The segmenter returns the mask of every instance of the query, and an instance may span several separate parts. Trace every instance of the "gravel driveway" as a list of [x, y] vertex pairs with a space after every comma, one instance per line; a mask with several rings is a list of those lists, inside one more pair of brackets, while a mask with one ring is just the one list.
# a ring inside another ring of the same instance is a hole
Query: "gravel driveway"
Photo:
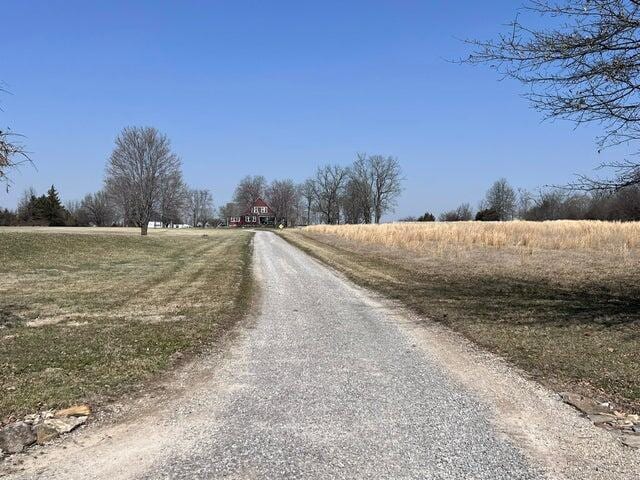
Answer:
[[[541, 432], [496, 427], [496, 411], [503, 407], [487, 399], [500, 386], [486, 373], [484, 394], [465, 385], [450, 369], [427, 343], [437, 334], [420, 339], [407, 331], [409, 319], [401, 310], [396, 311], [344, 280], [271, 232], [256, 232], [254, 243], [255, 272], [262, 289], [255, 307], [255, 317], [224, 358], [212, 360], [207, 374], [183, 372], [181, 397], [166, 402], [144, 418], [110, 427], [99, 427], [80, 434], [68, 449], [54, 448], [48, 457], [35, 459], [18, 478], [181, 479], [231, 478], [277, 478], [512, 479], [566, 478], [550, 474], [544, 463], [520, 447], [527, 442], [543, 448], [548, 438]], [[522, 403], [539, 402], [550, 415], [559, 415], [567, 421], [553, 422], [559, 430], [548, 434], [549, 441], [565, 438], [576, 427], [586, 439], [596, 466], [576, 474], [575, 478], [608, 478], [604, 457], [634, 468], [609, 438], [552, 398], [550, 394], [507, 372], [501, 374], [511, 388], [524, 392]], [[479, 361], [465, 360], [463, 351], [451, 364], [466, 361], [469, 369], [490, 372]], [[612, 471], [612, 478], [628, 478]], [[580, 452], [575, 463], [585, 463]], [[569, 454], [580, 451], [568, 447]]]
[[235, 387], [211, 422], [204, 422], [191, 448], [185, 454], [162, 459], [145, 478], [353, 478], [524, 479], [537, 478], [535, 471], [515, 448], [496, 434], [487, 420], [484, 405], [450, 382], [438, 366], [431, 363], [400, 331], [393, 318], [373, 306], [356, 291], [329, 271], [273, 234], [258, 231], [255, 237], [255, 256], [257, 270], [263, 286], [259, 317], [241, 360], [231, 369], [236, 372]]

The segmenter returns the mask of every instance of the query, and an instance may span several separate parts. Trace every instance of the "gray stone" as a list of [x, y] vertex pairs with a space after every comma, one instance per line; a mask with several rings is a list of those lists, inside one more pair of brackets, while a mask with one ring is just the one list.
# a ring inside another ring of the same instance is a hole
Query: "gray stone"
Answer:
[[71, 431], [80, 425], [86, 422], [87, 416], [83, 416], [81, 417], [53, 418], [47, 419], [35, 427], [38, 444], [43, 444], [48, 442], [62, 434], [67, 433]]
[[612, 415], [606, 414], [591, 414], [587, 417], [596, 425], [600, 425], [606, 423], [612, 423], [616, 422], [616, 417]]
[[640, 435], [623, 435], [621, 439], [623, 444], [629, 447], [636, 449], [640, 449]]
[[563, 401], [584, 413], [588, 415], [597, 414], [608, 414], [612, 412], [611, 407], [607, 404], [603, 404], [591, 398], [578, 394], [567, 392], [562, 392], [560, 395]]
[[36, 433], [37, 441], [38, 445], [42, 445], [58, 437], [60, 434], [57, 429], [52, 426], [43, 423], [37, 425], [34, 429]]
[[36, 437], [32, 431], [30, 425], [21, 421], [8, 425], [1, 430], [0, 431], [0, 450], [11, 454], [21, 452], [25, 447], [35, 443]]
[[80, 425], [86, 422], [88, 416], [82, 416], [78, 417], [52, 418], [45, 420], [35, 427], [38, 444], [43, 444], [55, 438], [61, 434], [68, 433]]

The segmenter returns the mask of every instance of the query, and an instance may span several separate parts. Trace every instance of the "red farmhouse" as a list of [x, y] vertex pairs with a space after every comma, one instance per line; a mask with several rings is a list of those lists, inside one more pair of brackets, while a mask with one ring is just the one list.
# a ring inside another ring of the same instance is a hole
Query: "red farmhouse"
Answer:
[[273, 211], [262, 199], [258, 198], [249, 209], [248, 209], [240, 216], [234, 216], [227, 218], [228, 226], [233, 227], [244, 227], [275, 226], [276, 220], [275, 214]]

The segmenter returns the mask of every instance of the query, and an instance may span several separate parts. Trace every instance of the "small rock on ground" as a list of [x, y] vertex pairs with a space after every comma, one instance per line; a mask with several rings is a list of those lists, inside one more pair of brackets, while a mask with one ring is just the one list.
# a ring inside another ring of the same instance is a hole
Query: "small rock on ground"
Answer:
[[25, 422], [20, 421], [8, 425], [1, 430], [0, 431], [0, 450], [11, 454], [21, 452], [25, 447], [35, 443], [36, 437], [32, 431], [31, 426]]
[[86, 422], [88, 416], [83, 416], [79, 417], [53, 418], [45, 420], [40, 424], [38, 424], [35, 428], [38, 444], [43, 444], [55, 438], [61, 434], [68, 433], [80, 425]]

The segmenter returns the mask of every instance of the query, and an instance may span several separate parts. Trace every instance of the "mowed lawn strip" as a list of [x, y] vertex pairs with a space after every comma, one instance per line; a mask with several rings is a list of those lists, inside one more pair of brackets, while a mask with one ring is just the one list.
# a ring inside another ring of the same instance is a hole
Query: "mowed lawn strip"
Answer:
[[80, 401], [103, 402], [137, 385], [168, 366], [175, 352], [195, 352], [214, 341], [245, 313], [251, 298], [251, 233], [243, 231], [195, 231], [151, 232], [145, 239], [134, 230], [119, 229], [116, 234], [98, 229], [79, 229], [74, 233], [52, 229], [0, 230], [0, 422], [45, 408], [63, 407]]
[[306, 229], [282, 232], [285, 239], [349, 277], [354, 282], [400, 301], [420, 314], [445, 324], [482, 346], [506, 358], [553, 389], [575, 391], [616, 403], [621, 408], [640, 412], [640, 271], [637, 252], [608, 254], [604, 252], [536, 250], [474, 246], [461, 247], [440, 242], [419, 252], [361, 242]]

